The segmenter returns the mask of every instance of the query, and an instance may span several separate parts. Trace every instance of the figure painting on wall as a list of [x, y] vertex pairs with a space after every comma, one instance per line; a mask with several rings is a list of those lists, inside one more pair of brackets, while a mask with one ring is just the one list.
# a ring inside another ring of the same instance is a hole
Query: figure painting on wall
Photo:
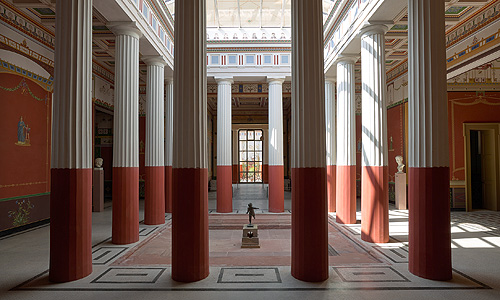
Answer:
[[31, 128], [29, 128], [27, 124], [23, 121], [23, 117], [21, 116], [17, 126], [17, 141], [15, 144], [19, 146], [30, 146], [30, 134]]

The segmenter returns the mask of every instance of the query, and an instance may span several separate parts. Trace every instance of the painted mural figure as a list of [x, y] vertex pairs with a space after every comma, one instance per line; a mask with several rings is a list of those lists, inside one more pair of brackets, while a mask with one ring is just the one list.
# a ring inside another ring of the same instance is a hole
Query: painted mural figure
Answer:
[[25, 135], [24, 131], [25, 127], [25, 124], [23, 120], [23, 118], [21, 115], [20, 120], [18, 123], [18, 130], [17, 134], [18, 138], [18, 143], [20, 144], [24, 144], [25, 142]]

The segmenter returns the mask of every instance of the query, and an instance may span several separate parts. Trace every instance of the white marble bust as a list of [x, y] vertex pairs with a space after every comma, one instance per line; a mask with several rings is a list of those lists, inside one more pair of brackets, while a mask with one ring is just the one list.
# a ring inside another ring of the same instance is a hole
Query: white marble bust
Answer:
[[96, 158], [95, 161], [95, 168], [100, 169], [102, 169], [103, 161], [103, 159], [101, 158]]
[[403, 157], [400, 155], [399, 155], [395, 157], [395, 159], [398, 165], [397, 167], [398, 171], [398, 173], [404, 173], [404, 169], [405, 165], [403, 163]]

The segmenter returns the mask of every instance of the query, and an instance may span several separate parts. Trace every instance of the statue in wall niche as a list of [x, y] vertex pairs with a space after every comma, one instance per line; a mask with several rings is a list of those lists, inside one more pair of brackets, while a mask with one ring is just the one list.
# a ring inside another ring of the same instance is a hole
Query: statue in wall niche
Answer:
[[250, 227], [254, 226], [252, 224], [252, 216], [255, 220], [255, 209], [260, 209], [257, 207], [253, 207], [252, 203], [249, 203], [248, 206], [246, 214], [250, 215], [249, 216], [249, 222], [248, 226]]
[[398, 173], [404, 173], [404, 169], [405, 165], [403, 163], [403, 157], [400, 155], [399, 155], [395, 157], [395, 159], [398, 165], [397, 167], [398, 171]]
[[95, 168], [100, 169], [102, 168], [103, 163], [103, 159], [101, 158], [96, 158], [95, 161]]

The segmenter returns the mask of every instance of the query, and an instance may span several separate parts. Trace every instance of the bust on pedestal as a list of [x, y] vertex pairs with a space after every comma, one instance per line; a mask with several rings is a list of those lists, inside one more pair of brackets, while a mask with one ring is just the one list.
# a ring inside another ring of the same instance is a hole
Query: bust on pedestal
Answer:
[[395, 159], [398, 164], [398, 171], [395, 175], [395, 203], [396, 209], [405, 210], [407, 209], [407, 196], [406, 173], [404, 173], [404, 169], [405, 165], [403, 163], [403, 157], [399, 155]]
[[92, 202], [93, 212], [100, 212], [104, 210], [104, 171], [102, 167], [103, 162], [103, 158], [95, 158], [95, 167], [93, 173], [93, 189]]

